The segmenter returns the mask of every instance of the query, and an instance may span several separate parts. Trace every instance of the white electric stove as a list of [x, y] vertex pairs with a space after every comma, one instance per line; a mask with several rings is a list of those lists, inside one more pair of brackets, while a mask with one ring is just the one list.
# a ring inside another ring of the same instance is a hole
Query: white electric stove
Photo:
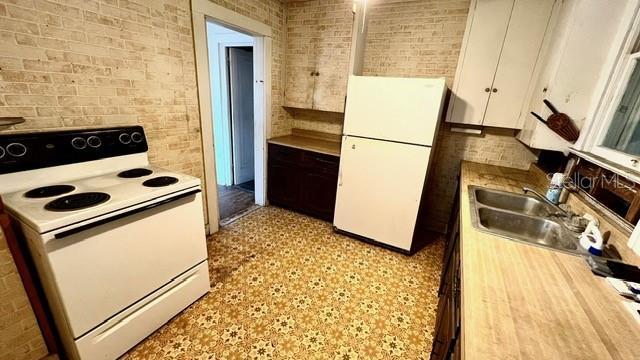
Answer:
[[40, 277], [68, 358], [76, 359], [115, 359], [210, 290], [200, 179], [150, 166], [147, 157], [147, 146], [143, 129], [137, 126], [94, 130], [5, 135], [0, 136], [0, 193], [8, 211], [20, 224]]

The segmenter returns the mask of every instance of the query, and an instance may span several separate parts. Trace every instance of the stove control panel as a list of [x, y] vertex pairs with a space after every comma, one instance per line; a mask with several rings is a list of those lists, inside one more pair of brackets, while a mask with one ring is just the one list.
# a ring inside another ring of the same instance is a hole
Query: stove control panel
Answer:
[[86, 130], [80, 130], [15, 134], [0, 135], [0, 174], [96, 160], [112, 157], [146, 152], [148, 148], [143, 128], [138, 126]]

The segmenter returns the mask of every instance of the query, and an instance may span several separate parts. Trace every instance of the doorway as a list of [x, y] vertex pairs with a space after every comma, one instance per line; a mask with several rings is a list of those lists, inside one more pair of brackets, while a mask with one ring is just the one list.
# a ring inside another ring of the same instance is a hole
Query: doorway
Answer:
[[[218, 112], [223, 104], [214, 104], [215, 84], [221, 84], [219, 66], [212, 69], [211, 64], [220, 57], [211, 57], [210, 50], [219, 48], [210, 46], [210, 37], [207, 31], [211, 22], [252, 38], [253, 45], [253, 62], [254, 100], [253, 104], [254, 118], [254, 183], [255, 203], [260, 206], [266, 205], [266, 140], [270, 130], [272, 107], [272, 30], [270, 26], [207, 0], [191, 0], [198, 96], [204, 166], [204, 179], [206, 203], [207, 234], [218, 232], [220, 223], [217, 186], [217, 160], [218, 144], [214, 147], [214, 120], [222, 115]], [[231, 46], [244, 46], [238, 43]], [[218, 77], [217, 83], [211, 80]]]
[[255, 190], [254, 133], [254, 66], [253, 37], [208, 20], [207, 27], [211, 89], [211, 101], [213, 105], [213, 130], [219, 222], [223, 225], [256, 208]]

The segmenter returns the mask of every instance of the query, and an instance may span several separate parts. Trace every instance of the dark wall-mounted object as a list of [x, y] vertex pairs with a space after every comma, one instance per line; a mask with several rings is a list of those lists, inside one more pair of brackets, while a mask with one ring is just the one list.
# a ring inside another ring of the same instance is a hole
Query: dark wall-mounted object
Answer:
[[552, 113], [546, 120], [536, 113], [534, 112], [530, 112], [534, 117], [543, 123], [553, 131], [566, 140], [573, 143], [579, 138], [580, 131], [579, 130], [571, 118], [566, 114], [559, 112], [555, 106], [549, 101], [546, 99], [542, 102], [550, 109]]

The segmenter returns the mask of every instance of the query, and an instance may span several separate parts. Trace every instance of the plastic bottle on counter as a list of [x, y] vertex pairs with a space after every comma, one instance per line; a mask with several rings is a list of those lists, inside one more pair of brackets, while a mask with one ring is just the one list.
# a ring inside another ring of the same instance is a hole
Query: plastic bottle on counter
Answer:
[[546, 198], [550, 201], [555, 204], [559, 203], [561, 193], [563, 188], [564, 174], [562, 173], [554, 173], [553, 175], [546, 194]]

